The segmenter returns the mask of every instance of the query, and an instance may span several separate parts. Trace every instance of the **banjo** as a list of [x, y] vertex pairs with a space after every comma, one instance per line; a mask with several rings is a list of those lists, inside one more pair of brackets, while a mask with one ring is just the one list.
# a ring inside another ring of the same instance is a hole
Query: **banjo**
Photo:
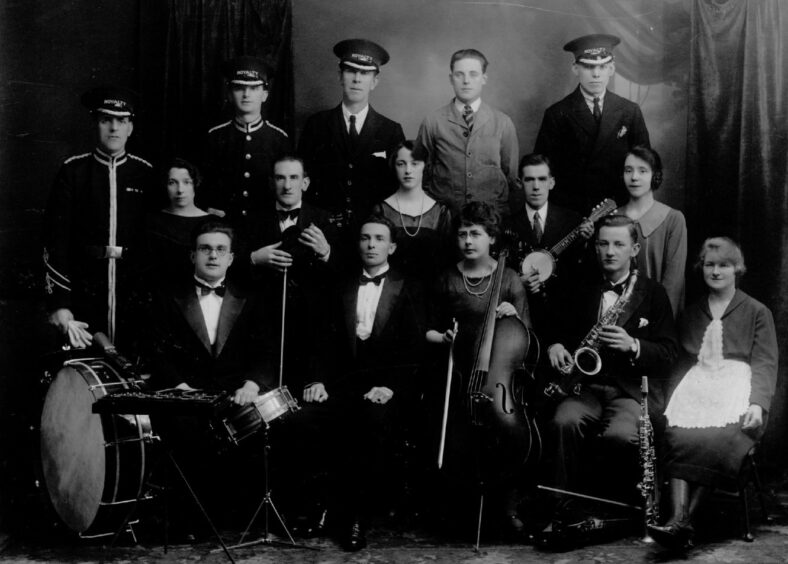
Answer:
[[[541, 282], [544, 282], [552, 276], [555, 271], [557, 258], [559, 254], [568, 248], [571, 244], [575, 242], [580, 235], [580, 231], [581, 223], [549, 250], [545, 249], [534, 250], [526, 255], [521, 264], [521, 273], [527, 276], [531, 274], [532, 269], [537, 271]], [[608, 198], [604, 200], [593, 208], [588, 218], [592, 223], [614, 211], [617, 207], [616, 201]]]

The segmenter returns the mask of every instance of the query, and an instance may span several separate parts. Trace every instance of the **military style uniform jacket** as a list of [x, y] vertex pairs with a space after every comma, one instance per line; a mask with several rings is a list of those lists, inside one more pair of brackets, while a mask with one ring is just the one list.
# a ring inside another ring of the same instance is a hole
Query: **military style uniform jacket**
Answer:
[[649, 135], [640, 109], [637, 104], [608, 91], [604, 97], [601, 122], [597, 124], [578, 86], [572, 93], [546, 110], [536, 141], [534, 152], [549, 156], [557, 183], [550, 200], [584, 214], [606, 197], [614, 198], [620, 206], [629, 198], [623, 182], [623, 164], [627, 151], [637, 145], [649, 145]]
[[330, 212], [334, 220], [344, 226], [350, 225], [354, 227], [366, 218], [374, 204], [386, 198], [394, 191], [396, 182], [387, 160], [394, 148], [405, 139], [402, 127], [397, 123], [383, 116], [370, 107], [359, 136], [357, 147], [352, 152], [341, 104], [335, 108], [314, 114], [306, 121], [299, 144], [299, 154], [305, 158], [311, 181], [310, 188], [304, 197], [310, 202]]
[[519, 156], [518, 140], [512, 120], [506, 115], [482, 102], [475, 115], [471, 130], [453, 101], [425, 118], [419, 129], [416, 145], [426, 151], [425, 186], [433, 197], [449, 206], [455, 215], [470, 200], [486, 202], [495, 207], [504, 217], [510, 214], [508, 201], [510, 184], [514, 182]]
[[[130, 321], [129, 314], [146, 300], [140, 287], [145, 279], [146, 265], [149, 261], [144, 229], [152, 167], [147, 161], [128, 153], [112, 158], [96, 148], [93, 152], [74, 156], [66, 160], [57, 174], [48, 202], [45, 216], [44, 255], [48, 311], [68, 307], [77, 319], [89, 323], [91, 332], [104, 331], [112, 338], [114, 320], [110, 318], [110, 295], [115, 293], [117, 298], [116, 322], [126, 325]], [[115, 282], [117, 292], [112, 292], [110, 280]]]
[[203, 162], [205, 167], [206, 183], [206, 197], [197, 194], [201, 207], [211, 207], [225, 211], [229, 220], [240, 225], [244, 225], [249, 214], [262, 210], [271, 199], [270, 184], [274, 159], [291, 149], [291, 143], [286, 133], [262, 118], [252, 124], [244, 124], [231, 120], [209, 130]]

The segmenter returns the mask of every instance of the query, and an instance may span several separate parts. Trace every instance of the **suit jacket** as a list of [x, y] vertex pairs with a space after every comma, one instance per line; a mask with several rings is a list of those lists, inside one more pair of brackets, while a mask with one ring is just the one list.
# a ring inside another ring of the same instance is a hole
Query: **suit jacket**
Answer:
[[[670, 303], [663, 287], [654, 281], [639, 275], [630, 300], [616, 324], [624, 328], [630, 336], [640, 340], [640, 356], [636, 359], [628, 352], [624, 353], [601, 347], [599, 351], [602, 362], [602, 370], [599, 375], [582, 380], [588, 382], [590, 378], [611, 378], [627, 394], [636, 399], [640, 398], [641, 376], [645, 375], [652, 379], [665, 379], [677, 358], [678, 352], [678, 342]], [[557, 334], [557, 339], [550, 339], [550, 343], [561, 342], [572, 355], [576, 351], [581, 341], [598, 320], [602, 290], [602, 280], [575, 292], [561, 316], [562, 325]], [[655, 412], [661, 412], [664, 407], [663, 386], [657, 385], [650, 388], [650, 407]]]
[[374, 386], [386, 386], [398, 395], [409, 394], [413, 387], [413, 377], [420, 361], [424, 340], [423, 326], [419, 320], [421, 298], [416, 287], [395, 270], [390, 268], [385, 279], [370, 337], [360, 345], [356, 335], [356, 308], [359, 284], [357, 275], [343, 285], [340, 305], [337, 349], [338, 354], [335, 380], [327, 386], [329, 390], [340, 389], [354, 393], [364, 393]]
[[597, 125], [578, 86], [572, 93], [546, 110], [537, 138], [534, 151], [549, 156], [557, 184], [550, 199], [585, 215], [593, 206], [606, 197], [614, 198], [620, 206], [627, 201], [628, 194], [623, 183], [623, 163], [627, 151], [636, 145], [650, 145], [649, 136], [639, 105], [609, 91], [605, 93], [601, 123]]
[[452, 100], [448, 105], [442, 107], [428, 115], [421, 124], [416, 142], [417, 146], [426, 151], [425, 186], [432, 196], [449, 206], [454, 215], [470, 200], [483, 201], [495, 207], [504, 217], [509, 214], [509, 188], [516, 178], [519, 149], [516, 131], [510, 117], [482, 102], [474, 117], [474, 121], [470, 131], [468, 126]]
[[306, 159], [311, 181], [310, 190], [304, 195], [308, 201], [328, 211], [343, 225], [356, 225], [365, 219], [374, 204], [388, 197], [396, 188], [395, 176], [388, 167], [388, 158], [395, 147], [405, 139], [402, 126], [378, 113], [370, 106], [355, 149], [351, 151], [349, 136], [345, 125], [341, 104], [335, 108], [314, 114], [306, 122], [299, 143], [298, 152]]
[[156, 300], [152, 325], [153, 379], [157, 388], [173, 387], [182, 382], [199, 389], [220, 390], [231, 392], [241, 387], [246, 380], [253, 380], [264, 391], [275, 386], [276, 366], [278, 359], [277, 340], [273, 337], [262, 302], [258, 297], [244, 293], [235, 285], [229, 282], [222, 304], [216, 342], [211, 346], [194, 284], [190, 279], [183, 284], [160, 291]]

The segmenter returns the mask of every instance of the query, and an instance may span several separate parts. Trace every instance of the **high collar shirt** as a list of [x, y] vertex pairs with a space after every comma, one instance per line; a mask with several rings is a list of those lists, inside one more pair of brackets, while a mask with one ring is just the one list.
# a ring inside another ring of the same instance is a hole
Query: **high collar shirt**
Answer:
[[[203, 295], [199, 287], [195, 287], [200, 306], [211, 345], [215, 343], [217, 334], [220, 314], [223, 301], [223, 297], [218, 295], [214, 292]], [[194, 276], [196, 281], [207, 286], [214, 287], [220, 286], [224, 282], [224, 278], [212, 284], [196, 276]]]
[[[384, 277], [379, 284], [360, 284], [358, 290], [356, 306], [356, 335], [360, 340], [364, 341], [368, 339], [372, 332], [376, 312], [386, 279]], [[389, 266], [385, 265], [376, 275], [381, 275], [389, 270]], [[362, 275], [370, 276], [364, 271]]]
[[342, 103], [342, 112], [345, 124], [346, 130], [349, 134], [350, 126], [350, 115], [356, 115], [356, 131], [360, 134], [364, 124], [369, 111], [369, 105], [365, 106], [365, 108], [355, 114], [352, 114], [348, 108]]

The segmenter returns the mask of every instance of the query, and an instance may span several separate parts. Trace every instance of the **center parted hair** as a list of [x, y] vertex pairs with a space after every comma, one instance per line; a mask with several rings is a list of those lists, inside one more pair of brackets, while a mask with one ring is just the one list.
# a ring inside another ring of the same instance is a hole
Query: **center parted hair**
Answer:
[[414, 140], [404, 140], [397, 145], [391, 153], [388, 159], [389, 166], [392, 171], [396, 171], [396, 162], [399, 151], [404, 148], [409, 150], [412, 154], [412, 158], [415, 160], [424, 162], [426, 158], [426, 152], [421, 145], [417, 148]]
[[499, 213], [491, 206], [485, 202], [475, 201], [471, 201], [462, 208], [460, 214], [453, 219], [453, 230], [456, 235], [460, 227], [468, 227], [472, 225], [480, 225], [490, 237], [498, 237], [500, 233], [500, 227], [501, 219]]
[[361, 224], [358, 231], [359, 235], [362, 227], [367, 224], [373, 223], [383, 225], [387, 227], [389, 231], [390, 235], [390, 239], [392, 243], [396, 243], [397, 241], [395, 225], [393, 222], [384, 216], [379, 214], [372, 214], [365, 219]]
[[453, 71], [454, 65], [457, 61], [468, 58], [472, 58], [480, 61], [482, 68], [482, 72], [486, 73], [488, 61], [484, 54], [475, 49], [469, 48], [459, 50], [452, 54], [450, 62], [450, 70]]
[[222, 233], [227, 235], [230, 240], [230, 251], [232, 252], [233, 248], [233, 244], [235, 237], [235, 231], [228, 223], [218, 220], [210, 220], [198, 224], [192, 231], [192, 249], [196, 251], [197, 243], [197, 239], [202, 235], [212, 233]]
[[595, 229], [595, 239], [598, 239], [600, 229], [604, 227], [627, 227], [633, 244], [637, 244], [639, 240], [637, 229], [634, 220], [623, 214], [613, 214], [601, 218], [597, 223]]
[[656, 191], [660, 186], [663, 180], [663, 167], [661, 158], [657, 151], [644, 145], [637, 145], [628, 151], [624, 159], [625, 161], [627, 156], [632, 155], [642, 160], [648, 164], [652, 171], [651, 190]]
[[186, 170], [192, 180], [195, 190], [196, 191], [202, 183], [202, 176], [197, 166], [187, 160], [180, 157], [173, 157], [165, 163], [165, 165], [162, 171], [163, 182], [166, 187], [169, 180], [169, 173], [172, 168]]

